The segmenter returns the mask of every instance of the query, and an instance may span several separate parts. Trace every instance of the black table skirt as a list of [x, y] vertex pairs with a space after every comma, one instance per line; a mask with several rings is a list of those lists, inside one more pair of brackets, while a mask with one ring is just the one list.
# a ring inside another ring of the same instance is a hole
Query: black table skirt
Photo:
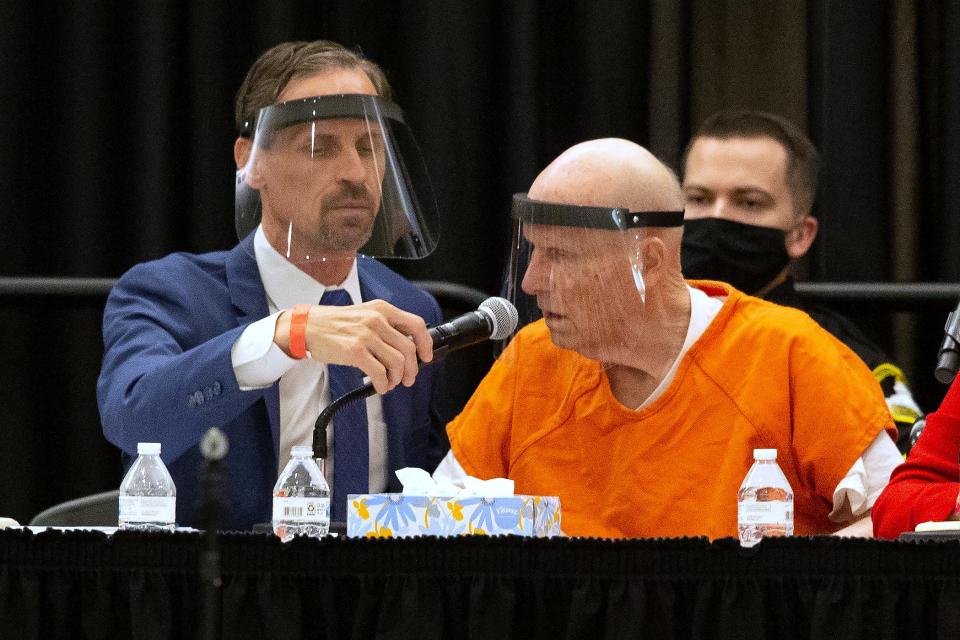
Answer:
[[[613, 541], [577, 539], [466, 538], [391, 540], [298, 539], [285, 545], [268, 535], [232, 534], [220, 536], [223, 585], [214, 602], [222, 638], [605, 638], [870, 638], [960, 638], [960, 542], [903, 543], [823, 538], [769, 539], [753, 550], [742, 550], [735, 540], [678, 539]], [[200, 638], [205, 607], [198, 563], [204, 540], [200, 534], [101, 533], [0, 531], [0, 638]]]

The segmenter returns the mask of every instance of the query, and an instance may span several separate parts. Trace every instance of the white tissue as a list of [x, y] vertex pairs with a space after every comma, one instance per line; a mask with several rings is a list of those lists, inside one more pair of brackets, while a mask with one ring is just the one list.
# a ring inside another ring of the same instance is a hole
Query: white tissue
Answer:
[[512, 497], [514, 494], [514, 481], [506, 478], [495, 478], [487, 480], [480, 480], [474, 477], [467, 476], [463, 479], [464, 485], [464, 491], [465, 495], [469, 495], [492, 498], [499, 497]]
[[487, 498], [510, 497], [514, 496], [514, 481], [506, 478], [495, 478], [487, 480], [482, 480], [469, 476], [462, 478], [463, 486], [442, 482], [435, 482], [429, 473], [421, 468], [401, 468], [395, 472], [403, 487], [402, 493], [406, 495], [421, 495], [435, 497], [453, 497], [457, 498], [477, 496]]
[[402, 493], [408, 495], [436, 495], [433, 493], [428, 493], [435, 489], [435, 484], [429, 473], [422, 469], [407, 467], [399, 469], [395, 473], [403, 487]]

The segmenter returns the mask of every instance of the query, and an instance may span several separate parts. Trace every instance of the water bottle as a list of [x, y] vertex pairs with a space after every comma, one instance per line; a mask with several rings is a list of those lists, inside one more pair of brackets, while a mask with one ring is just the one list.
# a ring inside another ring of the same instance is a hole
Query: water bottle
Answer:
[[286, 543], [298, 534], [320, 538], [328, 534], [330, 523], [330, 491], [323, 472], [313, 458], [313, 449], [309, 446], [294, 446], [291, 451], [291, 458], [280, 475], [273, 491], [273, 507], [272, 524], [274, 533]]
[[777, 449], [754, 449], [754, 462], [743, 481], [738, 494], [738, 532], [741, 545], [747, 547], [755, 546], [763, 537], [788, 536], [793, 534], [794, 523], [793, 512], [793, 493], [788, 481], [776, 461]]
[[138, 457], [126, 474], [120, 486], [119, 495], [119, 512], [118, 523], [120, 529], [155, 530], [174, 530], [175, 523], [176, 487], [171, 477], [160, 457], [161, 447], [160, 443], [138, 443], [137, 449]]

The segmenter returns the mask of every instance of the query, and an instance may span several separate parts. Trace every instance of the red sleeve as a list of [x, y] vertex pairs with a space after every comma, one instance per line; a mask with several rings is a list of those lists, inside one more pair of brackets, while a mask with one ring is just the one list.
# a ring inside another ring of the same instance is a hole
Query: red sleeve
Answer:
[[876, 502], [872, 511], [875, 536], [882, 538], [896, 538], [901, 533], [914, 530], [917, 524], [927, 521], [943, 521], [954, 511], [960, 489], [960, 465], [957, 460], [960, 449], [960, 377], [951, 386], [939, 409], [928, 417], [922, 434], [906, 461], [894, 470], [890, 482]]

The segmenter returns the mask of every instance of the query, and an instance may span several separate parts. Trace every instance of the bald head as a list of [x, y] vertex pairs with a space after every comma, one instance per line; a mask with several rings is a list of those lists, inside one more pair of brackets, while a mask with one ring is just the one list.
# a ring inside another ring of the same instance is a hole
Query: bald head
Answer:
[[[630, 227], [617, 231], [608, 224], [575, 224], [544, 222], [529, 222], [522, 227], [526, 240], [533, 248], [520, 289], [529, 295], [535, 295], [552, 339], [558, 347], [575, 350], [583, 356], [609, 364], [623, 364], [642, 369], [648, 365], [637, 362], [638, 344], [652, 348], [639, 352], [654, 353], [666, 343], [671, 350], [678, 339], [677, 326], [685, 333], [689, 310], [689, 296], [680, 269], [681, 227]], [[683, 210], [684, 198], [678, 181], [671, 171], [643, 147], [622, 139], [600, 139], [579, 144], [565, 151], [536, 178], [527, 195], [533, 201], [588, 207], [626, 209], [642, 218], [644, 212]], [[604, 215], [587, 209], [585, 215]]]
[[574, 205], [627, 208], [633, 212], [682, 210], [684, 205], [682, 190], [674, 173], [643, 147], [623, 139], [609, 138], [584, 142], [574, 146], [564, 152], [539, 174], [529, 190], [529, 197], [533, 199]]
[[[641, 313], [643, 298], [636, 295], [638, 277], [642, 278], [651, 311], [663, 317], [665, 307], [676, 300], [689, 301], [681, 271], [680, 254], [682, 227], [638, 227], [625, 233], [587, 224], [581, 227], [560, 225], [526, 224], [523, 233], [535, 250], [521, 287], [527, 294], [536, 295], [546, 317], [562, 284], [557, 274], [565, 270], [550, 263], [551, 255], [577, 254], [581, 270], [569, 280], [591, 290], [603, 281], [602, 291], [621, 302], [623, 308], [608, 316], [635, 322]], [[542, 171], [531, 186], [527, 197], [536, 201], [606, 209], [624, 208], [641, 217], [644, 212], [683, 211], [684, 198], [679, 182], [673, 172], [643, 147], [624, 139], [600, 139], [575, 145], [563, 153]], [[590, 321], [578, 327], [575, 333], [580, 339], [595, 327]], [[610, 310], [609, 297], [606, 302], [594, 301], [582, 306]], [[560, 298], [586, 299], [590, 295], [565, 292]], [[571, 347], [583, 354], [600, 352], [581, 346]], [[598, 335], [594, 338], [604, 343], [604, 336]]]

